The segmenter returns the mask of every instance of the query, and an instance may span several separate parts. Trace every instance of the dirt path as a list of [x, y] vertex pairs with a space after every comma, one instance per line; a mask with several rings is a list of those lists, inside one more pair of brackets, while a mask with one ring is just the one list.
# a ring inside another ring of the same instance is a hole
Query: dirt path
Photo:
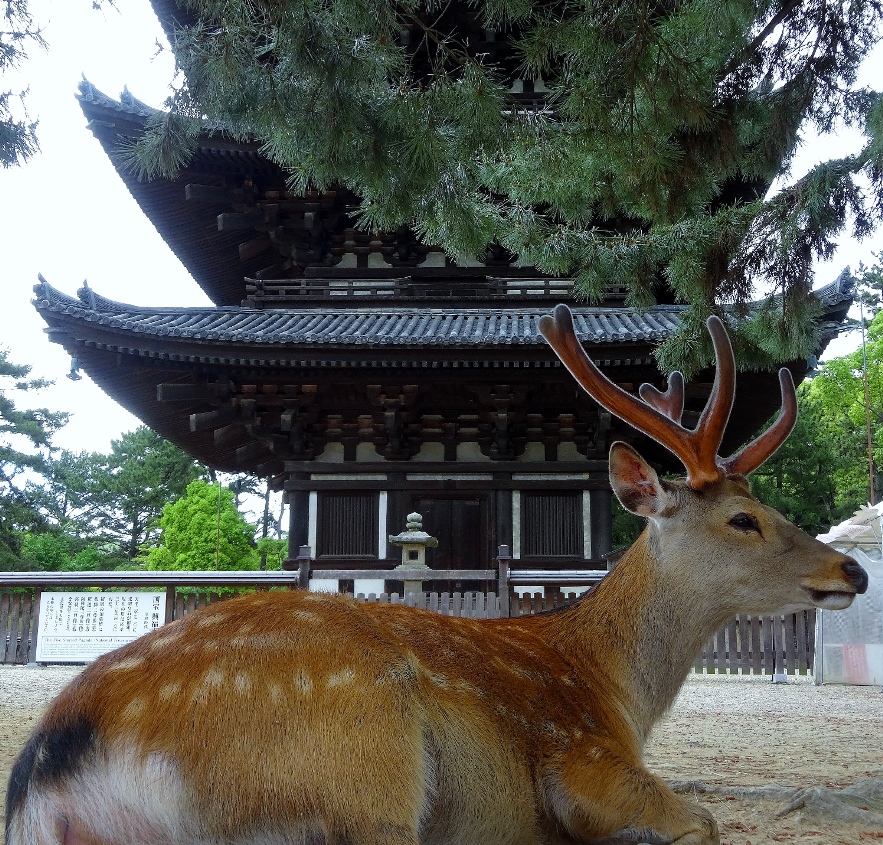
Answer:
[[[688, 681], [668, 717], [657, 725], [645, 754], [649, 768], [679, 786], [679, 791], [690, 793], [718, 818], [722, 843], [741, 845], [781, 842], [796, 842], [850, 845], [883, 840], [883, 695], [878, 687], [815, 686], [806, 677], [775, 685], [763, 677], [712, 676]], [[803, 805], [777, 819], [776, 815], [795, 800], [797, 788], [826, 787], [809, 792]], [[841, 793], [843, 788], [861, 783], [856, 796]]]
[[[668, 717], [655, 730], [647, 750], [647, 766], [708, 807], [719, 821], [722, 845], [763, 845], [786, 842], [826, 845], [860, 845], [883, 840], [883, 694], [878, 687], [814, 686], [806, 677], [774, 685], [764, 678], [729, 676], [703, 676], [689, 679]], [[47, 701], [78, 670], [71, 668], [28, 669], [23, 667], [0, 667], [0, 782], [7, 783], [11, 765]], [[791, 804], [801, 805], [777, 818]]]

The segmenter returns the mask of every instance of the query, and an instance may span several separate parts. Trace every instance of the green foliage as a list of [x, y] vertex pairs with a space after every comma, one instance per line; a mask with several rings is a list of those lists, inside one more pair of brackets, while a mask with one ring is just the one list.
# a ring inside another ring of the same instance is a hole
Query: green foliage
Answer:
[[257, 541], [257, 552], [261, 562], [260, 569], [273, 570], [281, 570], [283, 560], [287, 557], [288, 547], [287, 539], [278, 539], [270, 537], [260, 537]]
[[[799, 415], [795, 430], [779, 451], [752, 476], [752, 485], [759, 498], [776, 509], [810, 533], [821, 533], [849, 516], [869, 501], [870, 487], [868, 467], [864, 385], [862, 377], [862, 354], [860, 350], [827, 362], [810, 382], [803, 384], [798, 391]], [[871, 430], [875, 470], [875, 499], [880, 502], [883, 483], [880, 467], [883, 460], [883, 315], [881, 311], [869, 327], [867, 348]]]
[[44, 408], [21, 410], [12, 394], [19, 391], [22, 395], [48, 385], [46, 381], [29, 379], [30, 367], [11, 363], [5, 350], [0, 349], [0, 569], [15, 569], [20, 557], [22, 532], [41, 527], [46, 523], [27, 479], [45, 478], [50, 471], [51, 437], [67, 420], [68, 414], [52, 412]]
[[812, 382], [809, 392], [811, 398], [821, 407], [826, 425], [824, 436], [841, 438], [844, 443], [843, 454], [847, 457], [839, 471], [837, 482], [840, 490], [852, 489], [862, 506], [869, 500], [869, 487], [867, 452], [867, 413], [870, 418], [871, 443], [875, 471], [875, 500], [880, 501], [883, 490], [883, 476], [880, 471], [883, 466], [883, 312], [879, 312], [868, 327], [866, 347], [867, 365], [867, 405], [865, 399], [863, 352], [861, 348], [850, 354], [826, 363]]
[[883, 306], [883, 262], [879, 253], [873, 253], [875, 260], [874, 266], [868, 267], [861, 263], [857, 274], [858, 290], [857, 298], [861, 304], [865, 318], [873, 319]]
[[848, 516], [863, 503], [850, 484], [843, 485], [841, 466], [855, 460], [849, 440], [836, 430], [831, 430], [820, 405], [810, 397], [808, 388], [802, 384], [799, 393], [799, 415], [794, 431], [779, 451], [751, 476], [752, 490], [760, 500], [774, 508], [804, 530], [813, 535], [824, 532]]
[[65, 569], [71, 558], [70, 550], [71, 542], [69, 537], [59, 533], [46, 532], [38, 534], [25, 534], [22, 546], [22, 558], [27, 569], [56, 572]]
[[[480, 0], [455, 6], [381, 0], [185, 0], [197, 22], [176, 32], [173, 49], [185, 83], [170, 102], [171, 115], [159, 115], [128, 157], [141, 176], [174, 174], [188, 158], [204, 116], [237, 138], [261, 141], [264, 153], [288, 171], [293, 191], [346, 186], [361, 198], [360, 225], [388, 231], [405, 224], [456, 258], [481, 258], [493, 242], [547, 273], [575, 275], [575, 296], [593, 300], [611, 283], [629, 285], [633, 304], [680, 300], [692, 306], [681, 338], [662, 347], [660, 361], [689, 371], [711, 360], [702, 340], [704, 317], [728, 303], [741, 306], [746, 327], [738, 344], [745, 364], [760, 366], [810, 354], [816, 341], [807, 300], [813, 255], [828, 258], [849, 219], [857, 236], [869, 233], [883, 208], [883, 100], [876, 91], [853, 89], [856, 68], [878, 37], [883, 5], [880, 0], [842, 4], [685, 0], [651, 8], [639, 0], [607, 0], [595, 5]], [[819, 164], [808, 175], [767, 194], [776, 177], [784, 176], [806, 123], [828, 132], [839, 119], [865, 130], [866, 145], [857, 154]], [[468, 16], [514, 44], [519, 76], [548, 86], [548, 96], [528, 105], [509, 90], [513, 67], [495, 67], [489, 54], [469, 47], [458, 28]], [[743, 308], [757, 286], [771, 294], [766, 309], [754, 315]], [[859, 189], [858, 177], [868, 178], [870, 189]]]
[[258, 569], [259, 558], [252, 541], [253, 530], [235, 507], [233, 492], [218, 485], [196, 480], [189, 484], [185, 496], [164, 508], [159, 524], [162, 531], [161, 544], [148, 550], [147, 568], [155, 570], [221, 570]]
[[614, 549], [626, 548], [632, 545], [647, 525], [647, 519], [624, 510], [616, 496], [612, 496], [612, 544]]
[[95, 543], [86, 543], [79, 537], [55, 531], [45, 531], [41, 533], [28, 533], [23, 535], [20, 564], [18, 570], [51, 572], [109, 570], [115, 569], [124, 559], [115, 556], [106, 548], [102, 549]]
[[37, 480], [29, 479], [26, 484], [26, 490], [46, 523], [56, 529], [75, 535], [92, 531], [91, 520], [94, 513], [94, 504], [91, 494], [98, 483], [96, 474], [101, 466], [104, 456], [84, 452], [76, 453], [63, 450], [50, 456], [44, 474]]
[[[0, 91], [0, 166], [6, 168], [21, 164], [38, 150], [36, 134], [36, 122], [30, 119], [24, 104], [25, 92], [8, 91]], [[3, 0], [0, 7], [4, 10], [0, 24], [0, 75], [21, 65], [29, 47], [46, 47], [41, 32], [36, 26], [28, 10], [27, 0]]]
[[75, 571], [79, 572], [99, 570], [103, 571], [115, 569], [117, 563], [122, 563], [122, 559], [101, 552], [96, 544], [90, 544], [71, 557], [63, 567], [64, 571]]
[[126, 434], [112, 442], [109, 455], [95, 454], [84, 458], [79, 467], [86, 480], [85, 493], [89, 503], [88, 520], [101, 538], [118, 544], [129, 559], [134, 559], [142, 546], [155, 538], [159, 531], [158, 522], [166, 504], [183, 496], [189, 483], [205, 473], [205, 469], [173, 444], [144, 425]]

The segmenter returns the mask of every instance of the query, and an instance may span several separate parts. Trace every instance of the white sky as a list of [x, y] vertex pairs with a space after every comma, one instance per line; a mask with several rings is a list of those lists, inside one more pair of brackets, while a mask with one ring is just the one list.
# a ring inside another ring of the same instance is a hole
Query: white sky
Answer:
[[[60, 346], [49, 342], [43, 331], [45, 326], [30, 303], [38, 272], [57, 288], [73, 295], [85, 278], [99, 294], [127, 303], [162, 306], [197, 306], [209, 302], [146, 219], [89, 131], [74, 95], [83, 73], [103, 93], [116, 97], [126, 85], [138, 99], [159, 107], [167, 95], [173, 64], [168, 52], [155, 59], [156, 41], [164, 38], [147, 0], [117, 0], [116, 7], [94, 12], [90, 0], [30, 0], [31, 13], [42, 27], [50, 48], [45, 54], [33, 50], [18, 79], [9, 74], [0, 78], [2, 89], [29, 86], [28, 109], [39, 120], [40, 153], [22, 168], [0, 170], [0, 232], [2, 236], [4, 302], [0, 318], [0, 344], [9, 348], [12, 361], [33, 365], [32, 375], [56, 380], [56, 385], [41, 392], [36, 403], [57, 410], [71, 411], [72, 421], [54, 438], [57, 446], [74, 450], [109, 451], [110, 440], [140, 423], [108, 397], [85, 376], [76, 383], [65, 378], [71, 361]], [[818, 268], [816, 286], [833, 280], [846, 264], [857, 270], [859, 261], [873, 264], [872, 252], [883, 252], [883, 231], [859, 245], [845, 238], [833, 262]], [[859, 136], [843, 133], [834, 138], [807, 143], [794, 170], [798, 174], [819, 161], [859, 149]], [[859, 81], [879, 88], [883, 79], [883, 45], [879, 45]], [[835, 355], [852, 348], [854, 340], [837, 345]]]

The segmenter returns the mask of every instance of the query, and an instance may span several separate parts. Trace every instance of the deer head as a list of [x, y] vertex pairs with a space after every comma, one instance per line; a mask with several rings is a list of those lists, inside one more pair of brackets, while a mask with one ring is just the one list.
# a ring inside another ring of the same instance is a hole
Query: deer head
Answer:
[[[827, 609], [848, 608], [857, 592], [867, 589], [867, 575], [858, 564], [806, 535], [772, 509], [759, 503], [750, 493], [746, 477], [772, 455], [789, 435], [797, 419], [796, 393], [789, 369], [778, 371], [783, 405], [777, 420], [763, 434], [728, 459], [717, 455], [734, 402], [736, 370], [732, 347], [722, 321], [714, 315], [706, 321], [715, 352], [716, 374], [709, 398], [694, 430], [680, 424], [684, 408], [684, 380], [681, 372], [672, 373], [665, 393], [646, 383], [639, 387], [639, 399], [608, 380], [585, 352], [575, 334], [571, 311], [563, 304], [540, 319], [539, 330], [581, 386], [601, 405], [665, 447], [683, 462], [687, 475], [682, 483], [661, 481], [651, 466], [631, 447], [619, 441], [610, 448], [610, 476], [612, 488], [625, 509], [649, 518], [659, 561], [697, 583], [710, 599], [714, 594], [714, 581], [727, 590], [727, 597], [713, 603], [720, 618], [739, 612], [772, 613], [814, 606]], [[684, 564], [696, 569], [685, 573]]]

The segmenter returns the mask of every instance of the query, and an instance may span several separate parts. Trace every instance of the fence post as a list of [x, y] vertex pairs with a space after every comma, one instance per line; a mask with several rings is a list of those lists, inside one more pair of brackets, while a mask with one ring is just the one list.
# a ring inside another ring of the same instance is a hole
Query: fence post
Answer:
[[[40, 585], [36, 587], [32, 607], [32, 611], [30, 629], [30, 637], [27, 646], [27, 654], [26, 661], [29, 666], [36, 666], [36, 659], [37, 643], [39, 632], [39, 618], [43, 589]], [[26, 636], [24, 630], [22, 636]]]
[[166, 592], [165, 615], [164, 624], [170, 624], [174, 619], [176, 595], [176, 588], [174, 584], [166, 586]]
[[299, 576], [298, 586], [302, 589], [309, 589], [311, 554], [311, 547], [307, 545], [300, 546], [296, 560]]
[[498, 568], [498, 598], [501, 618], [508, 618], [510, 615], [510, 594], [509, 577], [511, 562], [511, 557], [509, 545], [499, 545], [497, 558]]

